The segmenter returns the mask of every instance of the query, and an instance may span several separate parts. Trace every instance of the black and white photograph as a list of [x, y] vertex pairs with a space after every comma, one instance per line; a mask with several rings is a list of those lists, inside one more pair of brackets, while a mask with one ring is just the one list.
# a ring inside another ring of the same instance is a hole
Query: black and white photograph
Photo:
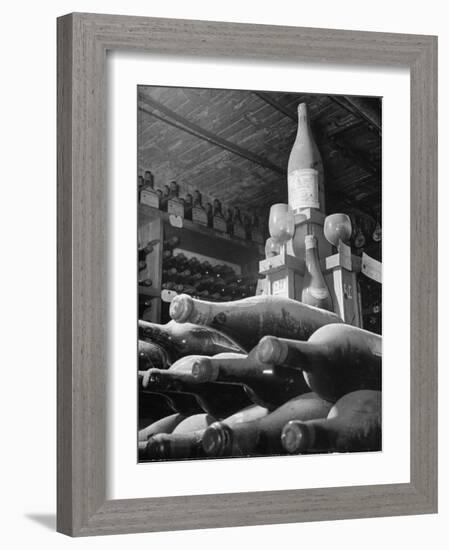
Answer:
[[145, 86], [137, 87], [138, 154], [138, 461], [268, 456], [294, 454], [381, 451], [382, 298], [381, 283], [382, 215], [381, 98], [300, 93]]

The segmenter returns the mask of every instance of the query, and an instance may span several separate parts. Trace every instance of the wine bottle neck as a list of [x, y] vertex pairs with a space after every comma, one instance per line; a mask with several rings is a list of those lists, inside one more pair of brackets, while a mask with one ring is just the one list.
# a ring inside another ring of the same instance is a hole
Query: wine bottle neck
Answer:
[[294, 420], [287, 423], [282, 432], [281, 439], [284, 449], [291, 454], [299, 454], [331, 449], [333, 448], [332, 439], [332, 432], [329, 428], [328, 419], [318, 419], [304, 422]]
[[260, 342], [256, 349], [257, 356], [263, 363], [268, 364], [281, 365], [308, 371], [313, 369], [315, 365], [321, 365], [326, 361], [327, 355], [327, 344], [315, 343], [271, 337], [264, 337]]

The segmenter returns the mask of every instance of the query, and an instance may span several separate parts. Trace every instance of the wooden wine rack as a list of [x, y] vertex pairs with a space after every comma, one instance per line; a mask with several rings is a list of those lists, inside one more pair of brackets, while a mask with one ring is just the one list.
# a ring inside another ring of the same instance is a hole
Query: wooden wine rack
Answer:
[[[186, 219], [174, 220], [168, 213], [147, 205], [138, 204], [138, 241], [142, 245], [156, 238], [160, 241], [154, 248], [153, 252], [148, 256], [146, 270], [139, 272], [139, 279], [151, 278], [153, 282], [152, 287], [138, 286], [139, 295], [152, 298], [152, 305], [150, 314], [146, 316], [146, 320], [154, 322], [165, 321], [161, 293], [162, 284], [163, 242], [173, 237], [178, 237], [180, 241], [179, 249], [188, 256], [190, 254], [200, 258], [205, 257], [212, 260], [210, 264], [219, 263], [237, 265], [241, 274], [245, 275], [252, 271], [257, 272], [258, 263], [263, 253], [263, 248], [259, 244], [231, 236], [208, 227], [203, 226]], [[177, 293], [170, 291], [172, 296]]]

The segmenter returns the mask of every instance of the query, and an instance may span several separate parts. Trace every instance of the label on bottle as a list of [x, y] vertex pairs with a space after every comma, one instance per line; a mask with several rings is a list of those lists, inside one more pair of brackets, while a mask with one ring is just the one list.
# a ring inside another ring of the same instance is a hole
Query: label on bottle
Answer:
[[350, 246], [347, 245], [341, 241], [340, 240], [338, 248], [340, 255], [341, 266], [345, 269], [349, 271], [353, 270], [352, 269], [352, 259], [351, 250]]
[[295, 170], [288, 174], [288, 201], [294, 212], [295, 211], [305, 208], [314, 208], [319, 209], [320, 206], [319, 201], [318, 171], [311, 168]]
[[174, 199], [170, 199], [167, 204], [167, 210], [168, 214], [172, 214], [175, 216], [184, 217], [184, 205], [180, 202]]
[[159, 208], [159, 195], [153, 190], [149, 188], [146, 188], [141, 191], [140, 196], [140, 203], [145, 204], [152, 207]]
[[225, 233], [227, 228], [226, 223], [226, 221], [222, 218], [218, 216], [214, 216], [213, 219], [213, 228], [218, 231], [224, 233]]
[[236, 222], [238, 223], [234, 223], [233, 230], [233, 235], [238, 238], [245, 239], [246, 239], [246, 233], [243, 224]]
[[207, 214], [205, 210], [202, 208], [197, 207], [193, 207], [192, 210], [192, 221], [201, 225], [207, 226], [208, 224]]
[[183, 227], [183, 217], [172, 214], [170, 214], [169, 217], [169, 221], [170, 225], [174, 227], [181, 228]]

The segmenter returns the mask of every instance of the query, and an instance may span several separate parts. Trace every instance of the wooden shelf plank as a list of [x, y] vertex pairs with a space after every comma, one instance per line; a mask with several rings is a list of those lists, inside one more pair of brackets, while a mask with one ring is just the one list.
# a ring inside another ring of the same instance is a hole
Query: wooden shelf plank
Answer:
[[[254, 251], [258, 251], [258, 244], [256, 243], [250, 242], [227, 235], [208, 227], [202, 226], [184, 218], [183, 223], [183, 228], [206, 236], [220, 239], [224, 241], [232, 243], [234, 245]], [[155, 219], [155, 218], [159, 217], [168, 223], [170, 223], [168, 214], [153, 207], [139, 203], [138, 218], [140, 226], [141, 225]]]

